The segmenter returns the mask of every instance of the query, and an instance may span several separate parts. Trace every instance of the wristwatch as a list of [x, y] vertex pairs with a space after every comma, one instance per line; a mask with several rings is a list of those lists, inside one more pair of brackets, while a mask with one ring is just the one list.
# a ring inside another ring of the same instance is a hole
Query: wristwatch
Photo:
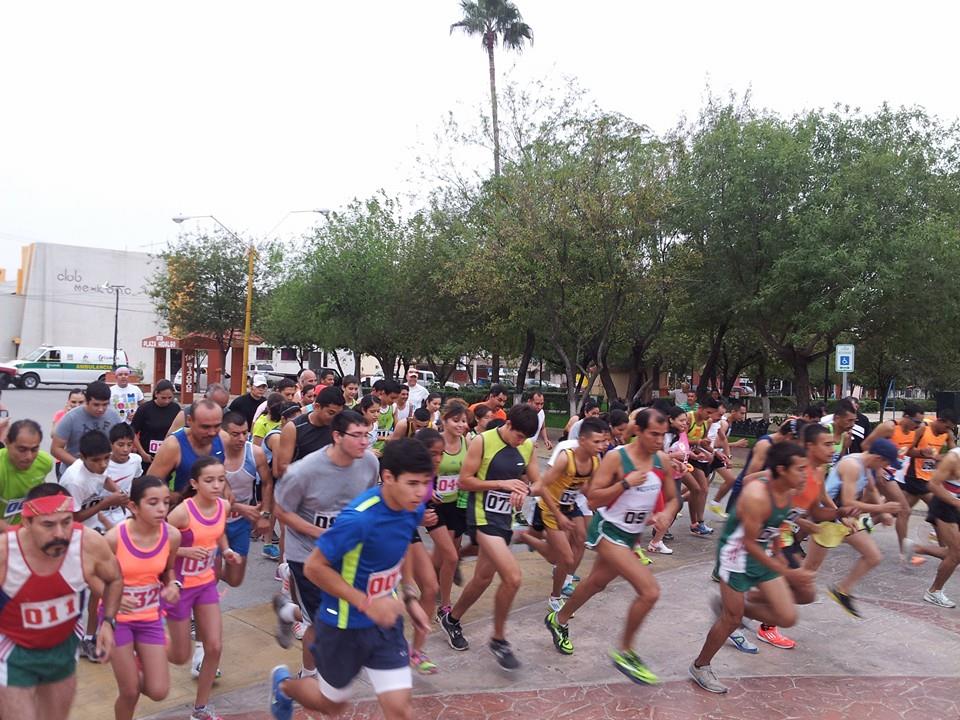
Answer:
[[105, 615], [102, 622], [110, 625], [114, 631], [116, 629], [116, 622], [117, 622], [115, 617], [106, 617]]
[[620, 482], [622, 489], [625, 491], [630, 489], [631, 485], [625, 478], [622, 478]]
[[272, 512], [268, 511], [261, 511], [260, 513], [260, 517], [268, 519], [272, 517]]

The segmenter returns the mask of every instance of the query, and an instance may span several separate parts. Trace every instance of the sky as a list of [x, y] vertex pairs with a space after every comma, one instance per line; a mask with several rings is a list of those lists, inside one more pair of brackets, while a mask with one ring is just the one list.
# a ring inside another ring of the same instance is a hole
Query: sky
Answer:
[[[0, 21], [0, 266], [15, 274], [22, 244], [45, 242], [158, 252], [182, 230], [170, 220], [175, 215], [214, 215], [234, 232], [289, 237], [305, 232], [321, 216], [290, 211], [337, 208], [383, 188], [392, 195], [420, 192], [416, 163], [449, 112], [469, 125], [489, 102], [486, 58], [478, 39], [448, 32], [461, 13], [457, 0], [330, 2], [169, 1], [162, 3], [52, 1], [3, 3]], [[754, 104], [786, 114], [841, 103], [870, 110], [882, 104], [921, 105], [945, 120], [960, 117], [960, 93], [956, 92], [955, 32], [960, 11], [951, 3], [820, 2], [641, 2], [637, 0], [516, 0], [535, 42], [521, 54], [498, 52], [498, 73], [519, 84], [571, 75], [603, 109], [621, 112], [659, 132], [672, 128], [682, 116], [695, 117], [708, 93], [751, 92]]]

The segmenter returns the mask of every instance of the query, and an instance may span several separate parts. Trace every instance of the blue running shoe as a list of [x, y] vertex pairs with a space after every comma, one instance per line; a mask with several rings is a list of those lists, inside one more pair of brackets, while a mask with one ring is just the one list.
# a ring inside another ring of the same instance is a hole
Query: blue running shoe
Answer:
[[285, 665], [278, 665], [272, 670], [271, 677], [271, 695], [270, 710], [272, 717], [276, 720], [292, 720], [293, 714], [293, 701], [289, 698], [283, 695], [280, 689], [280, 683], [287, 679], [291, 678], [291, 674]]

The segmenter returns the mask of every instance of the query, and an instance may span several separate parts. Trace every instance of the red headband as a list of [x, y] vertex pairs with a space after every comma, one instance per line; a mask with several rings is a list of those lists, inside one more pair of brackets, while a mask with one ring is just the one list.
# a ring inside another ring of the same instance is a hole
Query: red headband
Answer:
[[31, 518], [40, 515], [47, 515], [62, 512], [74, 512], [74, 502], [72, 497], [67, 495], [57, 494], [59, 495], [46, 496], [33, 499], [25, 502], [22, 507], [21, 512], [22, 517], [27, 518]]

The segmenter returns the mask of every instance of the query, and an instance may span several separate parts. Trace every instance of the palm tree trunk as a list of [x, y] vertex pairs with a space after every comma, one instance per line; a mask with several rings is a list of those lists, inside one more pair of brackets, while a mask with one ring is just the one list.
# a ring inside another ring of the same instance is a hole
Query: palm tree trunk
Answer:
[[487, 33], [485, 40], [488, 56], [491, 100], [492, 124], [494, 147], [494, 169], [495, 177], [500, 177], [500, 147], [498, 117], [498, 107], [496, 89], [494, 52], [494, 44], [495, 36], [491, 33]]

